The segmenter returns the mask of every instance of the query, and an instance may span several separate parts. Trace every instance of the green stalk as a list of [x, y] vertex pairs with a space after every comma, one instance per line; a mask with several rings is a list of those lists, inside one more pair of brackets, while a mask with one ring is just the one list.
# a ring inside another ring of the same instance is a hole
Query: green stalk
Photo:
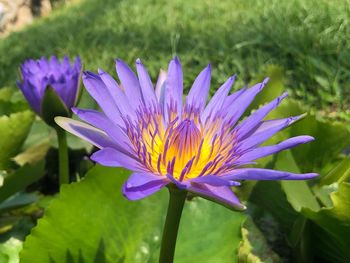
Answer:
[[168, 187], [170, 196], [169, 202], [166, 219], [164, 227], [162, 240], [160, 252], [159, 263], [172, 263], [174, 258], [175, 249], [178, 231], [180, 221], [184, 204], [186, 199], [187, 191], [178, 189], [176, 186], [171, 185]]
[[69, 171], [68, 152], [67, 141], [66, 137], [66, 133], [62, 128], [58, 127], [57, 126], [56, 131], [58, 140], [59, 152], [59, 183], [60, 185], [69, 183]]

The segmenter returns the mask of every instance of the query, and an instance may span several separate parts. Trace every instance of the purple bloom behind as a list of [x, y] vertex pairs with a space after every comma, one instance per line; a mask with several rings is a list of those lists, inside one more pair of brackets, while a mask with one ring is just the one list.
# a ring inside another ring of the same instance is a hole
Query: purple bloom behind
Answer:
[[17, 83], [23, 94], [35, 112], [40, 116], [42, 116], [42, 101], [47, 87], [52, 87], [55, 92], [60, 98], [69, 111], [75, 104], [77, 100], [80, 77], [82, 67], [81, 62], [79, 57], [76, 57], [73, 64], [70, 63], [69, 59], [66, 55], [61, 62], [54, 55], [48, 60], [43, 57], [38, 60], [31, 59], [26, 61], [21, 65], [20, 69], [22, 77], [22, 82], [17, 82]]
[[123, 193], [129, 200], [137, 200], [156, 192], [165, 186], [171, 184], [195, 194], [235, 209], [244, 209], [230, 187], [239, 185], [238, 180], [302, 180], [316, 177], [316, 173], [300, 174], [272, 170], [246, 167], [257, 159], [314, 140], [311, 136], [298, 136], [271, 146], [259, 146], [275, 134], [298, 120], [301, 116], [290, 117], [283, 119], [265, 120], [266, 116], [288, 95], [285, 93], [260, 108], [243, 120], [238, 122], [255, 97], [266, 85], [267, 79], [248, 89], [242, 89], [229, 95], [235, 77], [230, 77], [218, 90], [207, 104], [207, 99], [210, 87], [211, 69], [209, 64], [198, 76], [183, 103], [183, 76], [181, 64], [177, 57], [170, 62], [167, 73], [162, 72], [155, 88], [145, 68], [139, 59], [136, 62], [137, 75], [121, 60], [116, 60], [116, 70], [120, 81], [120, 85], [109, 75], [100, 69], [98, 73], [84, 72], [83, 81], [87, 90], [100, 106], [103, 112], [86, 109], [73, 109], [74, 113], [81, 119], [89, 124], [62, 117], [55, 118], [58, 125], [70, 132], [90, 142], [100, 149], [92, 155], [91, 159], [105, 166], [123, 167], [134, 172], [123, 186]]

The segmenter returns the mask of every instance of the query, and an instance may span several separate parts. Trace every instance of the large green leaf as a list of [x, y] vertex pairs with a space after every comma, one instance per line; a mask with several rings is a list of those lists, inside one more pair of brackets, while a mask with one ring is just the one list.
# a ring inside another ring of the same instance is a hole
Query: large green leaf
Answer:
[[6, 87], [0, 89], [0, 115], [9, 115], [16, 112], [23, 111], [28, 109], [28, 105], [24, 99], [20, 91], [17, 89]]
[[12, 237], [10, 238], [4, 242], [0, 243], [0, 262], [7, 263], [18, 263], [19, 261], [19, 253], [22, 247], [22, 241], [14, 237]]
[[[320, 211], [316, 212], [306, 208], [302, 209], [302, 213], [313, 221], [319, 226], [327, 232], [329, 236], [332, 240], [334, 245], [340, 250], [340, 254], [333, 256], [337, 258], [336, 262], [350, 262], [350, 249], [349, 251], [350, 243], [350, 212], [350, 184], [345, 182], [344, 182], [339, 185], [339, 191], [331, 194], [331, 198], [333, 203], [333, 207], [329, 208], [322, 208]], [[322, 238], [330, 241], [326, 235]]]
[[242, 241], [239, 248], [239, 255], [238, 253], [239, 258], [238, 262], [243, 263], [258, 263], [267, 262], [265, 263], [281, 262], [281, 260], [278, 256], [269, 246], [265, 238], [258, 228], [255, 225], [253, 221], [250, 217], [248, 217], [243, 224], [242, 229]]
[[[319, 211], [320, 207], [316, 199], [306, 181], [302, 180], [300, 181], [281, 181], [281, 185], [287, 197], [287, 199], [294, 209], [298, 212], [300, 212], [302, 208], [306, 207], [314, 211]], [[298, 173], [301, 173], [289, 149], [285, 151], [281, 152], [277, 155], [275, 166], [275, 169]]]
[[26, 137], [29, 132], [31, 126], [34, 119], [33, 113], [29, 111], [20, 112], [14, 113], [8, 116], [4, 115], [0, 117], [0, 169], [6, 169], [10, 162], [10, 158], [14, 156], [18, 152], [24, 141]]
[[347, 180], [350, 176], [350, 156], [349, 156], [345, 158], [335, 167], [324, 177], [322, 179], [320, 182], [320, 185], [329, 185], [335, 183], [335, 182], [340, 183]]
[[[319, 240], [315, 245], [312, 241], [309, 245], [313, 247], [313, 252], [315, 257], [321, 256], [318, 251], [322, 250], [322, 256], [333, 262], [349, 262], [350, 258], [349, 248], [350, 244], [349, 235], [350, 237], [350, 184], [340, 180], [348, 175], [348, 162], [346, 158], [345, 160], [333, 170], [327, 178], [334, 178], [328, 182], [333, 183], [340, 182], [339, 188], [335, 187], [322, 186], [316, 185], [311, 189], [305, 181], [280, 181], [289, 202], [295, 210], [305, 217], [313, 222], [316, 226], [311, 224], [312, 232], [305, 231], [305, 228], [297, 234], [294, 226], [291, 235], [294, 235], [294, 239], [302, 241], [309, 235], [311, 235], [311, 240]], [[300, 172], [298, 167], [290, 151], [285, 151], [278, 154], [275, 168], [279, 169], [283, 169], [294, 172]], [[323, 203], [324, 207], [321, 207], [317, 201], [317, 197]], [[330, 200], [328, 201], [330, 192]]]
[[31, 184], [35, 182], [44, 175], [44, 170], [45, 164], [44, 160], [39, 162], [31, 165], [25, 165], [14, 172], [5, 176], [3, 184], [0, 188], [0, 202], [2, 202], [9, 197], [19, 191], [21, 191]]
[[[168, 199], [168, 195], [165, 189], [154, 195], [140, 201], [128, 201], [121, 195], [121, 186], [129, 173], [121, 169], [100, 167], [98, 166], [89, 172], [83, 181], [63, 186], [59, 198], [53, 201], [43, 217], [26, 240], [21, 255], [21, 263], [72, 262], [157, 262], [161, 233]], [[196, 198], [186, 203], [181, 223], [176, 253], [176, 262], [235, 262], [238, 245], [240, 241], [240, 226], [244, 216], [216, 204], [200, 198]]]

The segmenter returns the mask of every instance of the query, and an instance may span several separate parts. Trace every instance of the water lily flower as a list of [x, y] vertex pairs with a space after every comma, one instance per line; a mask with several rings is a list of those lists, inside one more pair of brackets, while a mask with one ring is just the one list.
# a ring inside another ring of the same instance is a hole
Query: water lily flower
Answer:
[[[45, 95], [49, 91], [54, 93], [59, 101], [61, 109], [60, 110], [68, 114], [71, 108], [76, 104], [78, 97], [78, 91], [82, 67], [81, 62], [79, 57], [76, 57], [73, 64], [70, 63], [69, 59], [66, 55], [60, 63], [56, 56], [52, 56], [49, 60], [43, 57], [41, 59], [37, 60], [30, 59], [26, 61], [21, 65], [20, 70], [22, 78], [22, 82], [16, 82], [32, 108], [39, 116], [43, 117], [44, 113], [43, 107], [43, 103]], [[47, 103], [52, 105], [47, 111], [53, 111], [55, 108], [51, 101]], [[51, 113], [54, 115], [62, 115], [60, 114]]]
[[83, 82], [87, 90], [96, 101], [103, 112], [87, 109], [73, 109], [74, 113], [85, 123], [63, 117], [55, 118], [58, 125], [70, 132], [88, 141], [100, 149], [92, 155], [91, 159], [104, 166], [125, 167], [133, 172], [123, 186], [123, 194], [130, 200], [140, 199], [156, 192], [165, 186], [170, 185], [214, 201], [234, 209], [245, 209], [232, 190], [232, 186], [238, 186], [240, 180], [302, 180], [316, 177], [316, 173], [298, 174], [275, 170], [246, 167], [257, 159], [313, 140], [312, 136], [297, 136], [271, 146], [260, 146], [273, 135], [297, 121], [301, 116], [288, 117], [283, 119], [264, 120], [268, 113], [275, 108], [288, 95], [285, 93], [263, 106], [241, 121], [242, 116], [250, 104], [267, 83], [267, 79], [249, 88], [245, 88], [230, 94], [231, 87], [235, 80], [234, 76], [230, 77], [217, 91], [207, 104], [211, 78], [211, 65], [207, 66], [196, 78], [187, 96], [183, 102], [183, 73], [179, 59], [175, 57], [169, 64], [167, 72], [162, 74], [155, 88], [140, 58], [136, 62], [137, 75], [121, 60], [116, 60], [116, 70], [120, 81], [120, 85], [108, 74], [100, 69], [97, 73], [87, 72], [83, 73]]
[[22, 82], [16, 82], [33, 110], [49, 125], [55, 128], [57, 134], [59, 149], [59, 180], [60, 184], [69, 183], [68, 151], [65, 131], [56, 125], [54, 118], [57, 116], [71, 116], [71, 108], [76, 105], [79, 95], [80, 80], [82, 69], [82, 65], [79, 57], [76, 57], [73, 64], [70, 63], [69, 59], [66, 55], [61, 62], [54, 55], [49, 60], [43, 57], [38, 60], [29, 59], [22, 64], [20, 68], [22, 78]]

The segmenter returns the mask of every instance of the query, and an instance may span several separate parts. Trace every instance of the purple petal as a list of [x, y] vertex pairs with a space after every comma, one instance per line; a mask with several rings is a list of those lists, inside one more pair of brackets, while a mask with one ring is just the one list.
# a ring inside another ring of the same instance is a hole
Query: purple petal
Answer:
[[129, 101], [129, 102], [134, 110], [138, 108], [140, 104], [142, 104], [143, 100], [142, 99], [141, 89], [139, 83], [139, 82], [135, 74], [126, 63], [119, 59], [117, 59], [116, 62], [116, 70], [122, 86]]
[[34, 70], [39, 70], [39, 68], [42, 68], [40, 69], [46, 71], [48, 70], [50, 66], [48, 61], [45, 57], [41, 57], [38, 61], [37, 59], [37, 65], [40, 67], [38, 68]]
[[169, 64], [168, 69], [167, 78], [165, 82], [164, 91], [164, 100], [163, 104], [165, 111], [165, 117], [166, 115], [167, 117], [168, 113], [167, 105], [171, 105], [171, 102], [174, 102], [177, 108], [177, 112], [180, 117], [182, 110], [183, 83], [183, 78], [182, 67], [180, 61], [176, 56]]
[[99, 148], [108, 147], [118, 147], [104, 132], [89, 125], [69, 118], [61, 117], [55, 117], [55, 122], [61, 127], [71, 133], [89, 142]]
[[174, 183], [179, 189], [187, 189], [188, 185], [189, 185], [188, 181], [180, 181], [173, 177], [174, 176], [170, 174], [166, 174], [166, 176], [170, 182]]
[[77, 56], [74, 61], [74, 67], [79, 73], [82, 69], [82, 65], [81, 60], [79, 56]]
[[66, 54], [63, 58], [61, 63], [64, 69], [66, 70], [70, 68], [71, 67], [70, 63], [69, 58]]
[[60, 66], [59, 60], [58, 60], [56, 56], [51, 56], [50, 61], [50, 63], [52, 67], [59, 68]]
[[238, 98], [248, 89], [245, 88], [243, 88], [239, 90], [230, 95], [225, 99], [222, 109], [226, 109], [230, 107], [235, 101]]
[[[277, 119], [271, 120], [267, 120], [260, 123], [256, 130], [255, 130], [249, 135], [258, 134], [259, 134], [266, 131], [270, 129], [272, 129], [283, 124], [284, 123], [286, 123], [290, 117], [288, 117], [286, 118]], [[301, 115], [300, 119], [302, 117]], [[247, 135], [246, 137], [248, 137]]]
[[240, 202], [233, 192], [231, 188], [227, 186], [211, 186], [206, 184], [192, 183], [190, 187], [186, 189], [190, 192], [200, 196], [204, 198], [215, 202], [221, 204], [226, 207], [235, 210], [244, 210], [246, 207], [240, 203]]
[[17, 84], [24, 96], [34, 111], [39, 115], [41, 115], [41, 100], [36, 94], [33, 90], [34, 87], [27, 85], [23, 83], [23, 84], [17, 81]]
[[201, 117], [204, 124], [208, 117], [208, 116], [212, 116], [213, 119], [217, 113], [221, 110], [227, 96], [235, 80], [235, 76], [232, 76], [219, 88], [208, 104], [203, 112]]
[[239, 182], [235, 182], [230, 180], [225, 179], [227, 178], [222, 178], [221, 176], [213, 175], [206, 175], [204, 176], [198, 177], [190, 180], [191, 184], [192, 182], [197, 183], [203, 183], [208, 184], [212, 186], [239, 186], [240, 184]]
[[[100, 69], [98, 71], [101, 79], [107, 88], [110, 95], [113, 99], [114, 103], [117, 107], [119, 110], [120, 115], [129, 116], [133, 119], [135, 118], [135, 109], [132, 108], [127, 97], [116, 82], [113, 77], [112, 77], [107, 73]], [[120, 125], [124, 124], [123, 123], [122, 119], [120, 118], [119, 114], [115, 114], [117, 119], [115, 122], [116, 122]]]
[[235, 102], [228, 106], [228, 108], [224, 110], [227, 111], [227, 117], [230, 122], [231, 125], [233, 125], [238, 121], [254, 99], [257, 94], [263, 89], [266, 84], [268, 80], [269, 79], [265, 79], [262, 83], [257, 84], [243, 92], [240, 96], [236, 99], [233, 101]]
[[83, 77], [83, 82], [85, 86], [86, 89], [89, 93], [95, 100], [104, 112], [109, 119], [114, 120], [117, 118], [118, 122], [121, 122], [121, 118], [119, 112], [119, 110], [114, 100], [113, 101], [113, 97], [99, 75], [96, 74], [91, 72], [84, 72]]
[[53, 82], [48, 84], [52, 87], [62, 100], [67, 107], [68, 108], [69, 108], [73, 107], [75, 102], [77, 98], [77, 93], [78, 89], [79, 79], [80, 76], [77, 74], [78, 75], [68, 76], [70, 75], [63, 76], [62, 74], [61, 79], [62, 80], [56, 81], [51, 81]]
[[239, 140], [242, 138], [252, 130], [257, 127], [260, 123], [270, 111], [276, 108], [280, 103], [288, 94], [287, 91], [280, 96], [275, 99], [269, 103], [263, 106], [257, 110], [243, 121], [236, 127], [237, 133], [237, 140]]
[[146, 69], [139, 58], [136, 61], [136, 67], [138, 75], [142, 93], [144, 101], [148, 104], [151, 105], [157, 101], [154, 88], [152, 82], [148, 73]]
[[209, 64], [197, 77], [194, 82], [186, 98], [186, 104], [192, 106], [199, 109], [201, 112], [205, 106], [209, 92], [210, 87], [211, 75], [211, 65]]
[[125, 197], [130, 200], [136, 200], [141, 199], [154, 193], [158, 191], [169, 183], [169, 181], [165, 177], [159, 176], [149, 173], [133, 173], [124, 184], [122, 190]]
[[221, 177], [231, 180], [302, 180], [311, 179], [319, 175], [316, 173], [312, 173], [298, 174], [282, 171], [272, 170], [268, 169], [252, 168], [243, 168], [241, 169], [236, 169], [226, 175], [224, 175]]
[[160, 71], [156, 85], [155, 91], [157, 99], [159, 100], [157, 101], [160, 101], [161, 95], [162, 92], [160, 91], [164, 90], [164, 86], [167, 76], [167, 72], [163, 70], [160, 70]]
[[104, 166], [118, 167], [122, 167], [132, 171], [144, 172], [146, 170], [145, 169], [139, 161], [119, 151], [114, 148], [107, 147], [98, 151], [91, 155], [90, 159]]
[[119, 146], [117, 149], [121, 151], [125, 151], [125, 149], [130, 149], [130, 141], [129, 139], [119, 126], [116, 125], [102, 113], [94, 110], [72, 108], [72, 111], [82, 120], [107, 133], [115, 142], [115, 144]]
[[237, 159], [237, 162], [241, 163], [248, 162], [267, 156], [283, 150], [291, 148], [301, 144], [304, 144], [314, 140], [314, 138], [310, 136], [298, 136], [286, 140], [278, 144], [270, 146], [268, 146], [257, 148], [247, 152]]
[[261, 131], [256, 133], [256, 132], [251, 135], [237, 145], [237, 151], [239, 152], [243, 152], [257, 146], [261, 144], [278, 132], [287, 127], [305, 115], [301, 115], [299, 116], [286, 118], [284, 122], [279, 123], [279, 124], [266, 129], [262, 130]]

